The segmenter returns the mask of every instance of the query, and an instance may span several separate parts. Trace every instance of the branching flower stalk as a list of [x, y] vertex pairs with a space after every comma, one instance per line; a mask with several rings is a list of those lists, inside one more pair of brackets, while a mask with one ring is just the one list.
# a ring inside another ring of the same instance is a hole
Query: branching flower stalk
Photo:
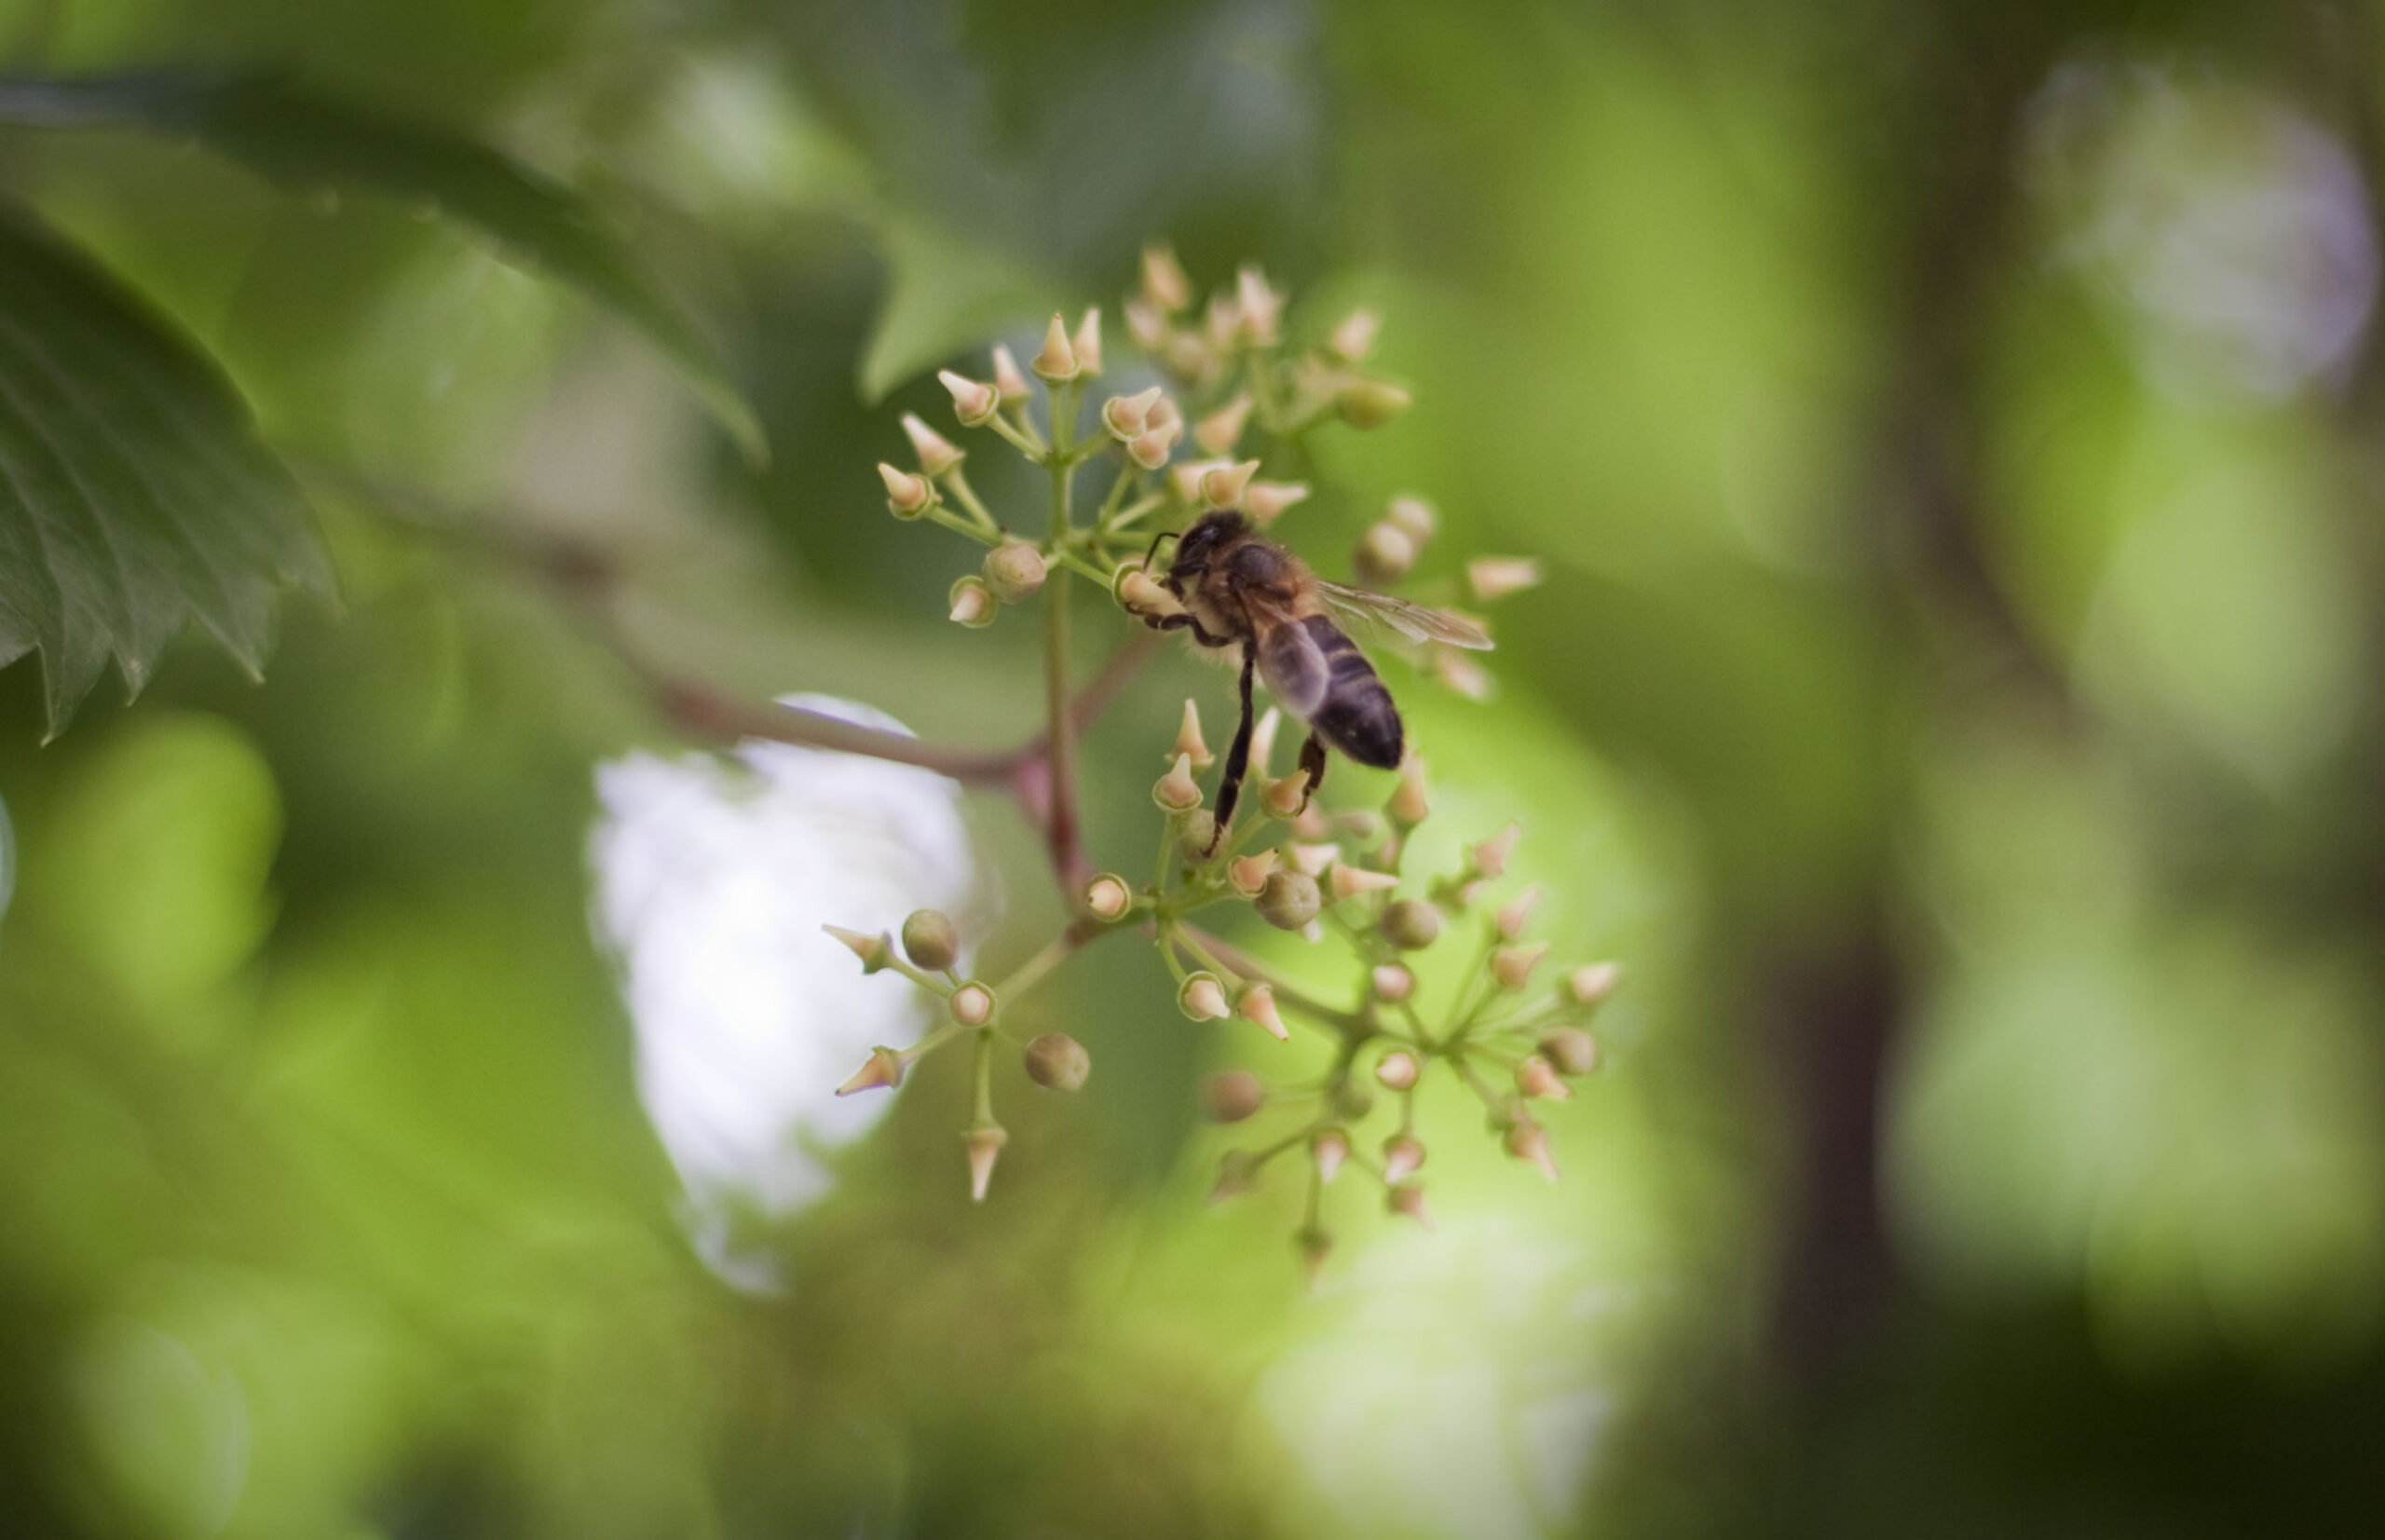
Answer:
[[[1415, 1090], [1424, 1073], [1445, 1071], [1472, 1090], [1510, 1153], [1555, 1178], [1557, 1167], [1531, 1103], [1562, 1098], [1599, 1058], [1588, 1024], [1618, 978], [1612, 963], [1576, 969], [1550, 988], [1535, 986], [1547, 944], [1523, 941], [1536, 893], [1485, 909], [1517, 838], [1512, 826], [1469, 846], [1456, 869], [1425, 877], [1404, 869], [1411, 835], [1429, 813], [1422, 763], [1411, 754], [1385, 807], [1328, 811], [1302, 770], [1277, 780], [1269, 765], [1281, 715], [1272, 708], [1254, 729], [1245, 811], [1222, 838], [1199, 776], [1214, 763], [1192, 701], [1152, 795], [1162, 814], [1158, 854], [1148, 882], [1095, 868], [1081, 846], [1075, 736], [1152, 649], [1139, 623], [1091, 686], [1075, 691], [1069, 674], [1073, 582], [1096, 582], [1137, 622], [1166, 616], [1178, 601], [1145, 562], [1155, 532], [1182, 527], [1209, 509], [1235, 508], [1264, 528], [1308, 495], [1307, 485], [1261, 476], [1329, 423], [1372, 429], [1409, 407], [1407, 391], [1361, 371], [1377, 326], [1370, 313], [1352, 314], [1305, 349], [1288, 345], [1284, 301], [1251, 266], [1195, 314], [1189, 282], [1171, 253], [1154, 247], [1124, 310], [1128, 331], [1170, 383], [1102, 401], [1090, 431], [1080, 419], [1102, 368], [1101, 313], [1089, 309], [1073, 329], [1056, 314], [1027, 375], [998, 347], [988, 381], [942, 373], [961, 429], [985, 431], [1046, 471], [1050, 506], [1040, 541], [1013, 535], [967, 480], [966, 451], [915, 416], [903, 418], [917, 469], [879, 465], [894, 518], [933, 524], [988, 548], [980, 569], [952, 585], [949, 618], [969, 628], [995, 625], [1005, 608], [1043, 602], [1046, 730], [1039, 741], [1003, 755], [945, 750], [788, 710], [727, 702], [670, 680], [651, 680], [675, 720], [712, 732], [775, 737], [925, 765], [981, 784], [1007, 784], [1044, 832], [1049, 860], [1074, 918], [1011, 975], [992, 985], [957, 975], [950, 920], [922, 910], [897, 938], [834, 929], [868, 972], [895, 971], [943, 1002], [946, 1019], [908, 1048], [879, 1047], [841, 1091], [893, 1087], [917, 1060], [962, 1036], [974, 1043], [973, 1111], [963, 1131], [974, 1197], [982, 1200], [1006, 1134], [994, 1112], [992, 1067], [1000, 1044], [1016, 1047], [1032, 1080], [1073, 1091], [1090, 1071], [1084, 1049], [1062, 1032], [1017, 1043], [1002, 1015], [1078, 947], [1104, 934], [1142, 934], [1176, 983], [1179, 1010], [1196, 1022], [1232, 1017], [1288, 1040], [1288, 1016], [1332, 1043], [1330, 1066], [1317, 1081], [1271, 1091], [1244, 1070], [1211, 1079], [1206, 1101], [1220, 1122], [1289, 1111], [1292, 1125], [1267, 1143], [1226, 1155], [1215, 1195], [1246, 1191], [1284, 1153], [1307, 1152], [1309, 1190], [1296, 1247], [1313, 1272], [1331, 1251], [1321, 1193], [1346, 1168], [1367, 1173], [1392, 1211], [1426, 1222]], [[1356, 982], [1346, 1004], [1295, 986], [1193, 917], [1247, 909], [1267, 924], [1349, 952]], [[1422, 499], [1402, 497], [1366, 532], [1352, 558], [1360, 582], [1386, 588], [1403, 581], [1437, 524]], [[1491, 556], [1467, 565], [1464, 583], [1414, 595], [1429, 603], [1490, 603], [1538, 580], [1531, 560]], [[1413, 963], [1468, 926], [1476, 942], [1440, 1011], [1423, 1014]], [[1434, 644], [1417, 661], [1440, 682], [1479, 696], [1489, 682], [1473, 660]], [[1077, 473], [1098, 459], [1114, 469], [1090, 519], [1076, 514]], [[1393, 1129], [1370, 1155], [1358, 1132], [1376, 1106], [1370, 1083], [1391, 1093]]]

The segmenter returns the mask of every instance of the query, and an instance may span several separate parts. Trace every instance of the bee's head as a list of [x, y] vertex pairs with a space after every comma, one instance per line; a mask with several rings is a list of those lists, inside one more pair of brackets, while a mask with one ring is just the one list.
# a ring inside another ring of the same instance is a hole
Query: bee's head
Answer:
[[[1177, 538], [1177, 543], [1168, 572], [1172, 579], [1191, 581], [1205, 572], [1220, 550], [1248, 532], [1248, 521], [1236, 510], [1217, 510], [1205, 513]], [[1158, 541], [1154, 540], [1154, 554]]]

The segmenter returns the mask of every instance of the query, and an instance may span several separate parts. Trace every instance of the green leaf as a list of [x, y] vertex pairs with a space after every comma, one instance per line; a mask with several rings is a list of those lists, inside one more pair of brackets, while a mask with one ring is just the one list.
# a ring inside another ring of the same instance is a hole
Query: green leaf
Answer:
[[753, 462], [767, 458], [766, 440], [758, 421], [701, 332], [633, 257], [623, 241], [583, 194], [475, 141], [429, 125], [370, 112], [274, 79], [223, 80], [160, 73], [70, 80], [0, 77], [0, 119], [52, 128], [118, 124], [190, 136], [275, 183], [299, 192], [374, 193], [425, 204], [485, 234], [525, 260], [586, 293], [633, 323], [676, 366], [697, 396]]
[[979, 246], [900, 215], [888, 215], [882, 231], [891, 290], [872, 330], [860, 364], [860, 388], [865, 401], [874, 404], [904, 381], [971, 345], [986, 341], [1006, 326], [1036, 318], [1046, 308], [1051, 287]]
[[80, 252], [24, 216], [0, 210], [0, 663], [38, 648], [43, 656], [49, 735], [61, 730], [112, 655], [131, 691], [140, 689], [160, 652], [192, 617], [254, 675], [269, 647], [277, 589], [293, 582], [328, 594], [331, 574], [294, 483], [259, 439], [244, 403], [211, 360]]

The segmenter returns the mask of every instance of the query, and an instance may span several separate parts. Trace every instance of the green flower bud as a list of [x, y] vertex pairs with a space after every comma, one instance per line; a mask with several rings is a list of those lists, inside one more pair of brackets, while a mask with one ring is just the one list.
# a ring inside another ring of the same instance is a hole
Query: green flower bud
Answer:
[[1029, 1043], [1025, 1051], [1025, 1065], [1028, 1074], [1040, 1085], [1062, 1091], [1074, 1091], [1082, 1087], [1090, 1073], [1090, 1056], [1081, 1043], [1066, 1033], [1055, 1031], [1043, 1034]]
[[951, 968], [957, 960], [959, 944], [956, 929], [951, 920], [938, 909], [921, 909], [911, 914], [905, 921], [901, 932], [904, 953], [916, 966], [933, 973]]
[[1294, 869], [1278, 869], [1269, 874], [1256, 900], [1256, 907], [1262, 918], [1279, 929], [1298, 932], [1317, 917], [1322, 905], [1322, 895], [1315, 879]]
[[1440, 914], [1429, 905], [1416, 899], [1401, 899], [1389, 905], [1379, 923], [1380, 933], [1397, 947], [1411, 950], [1427, 947], [1437, 939], [1440, 927]]
[[1337, 397], [1336, 407], [1343, 421], [1359, 429], [1370, 429], [1383, 426], [1407, 410], [1413, 402], [1412, 395], [1403, 388], [1380, 380], [1361, 379], [1344, 388]]
[[1044, 583], [1047, 574], [1045, 559], [1034, 546], [1022, 541], [1005, 541], [989, 551], [981, 566], [986, 584], [999, 600], [1015, 605], [1033, 596]]

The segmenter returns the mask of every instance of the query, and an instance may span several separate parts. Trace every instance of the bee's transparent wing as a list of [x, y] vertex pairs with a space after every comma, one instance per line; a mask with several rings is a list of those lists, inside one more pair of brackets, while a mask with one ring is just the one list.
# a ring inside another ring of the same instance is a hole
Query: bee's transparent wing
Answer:
[[1424, 606], [1387, 594], [1316, 579], [1315, 586], [1321, 600], [1338, 617], [1384, 629], [1415, 642], [1438, 642], [1465, 648], [1489, 650], [1494, 644], [1479, 624], [1455, 613]]
[[1304, 720], [1312, 716], [1323, 702], [1330, 681], [1327, 658], [1302, 620], [1287, 614], [1266, 613], [1246, 606], [1254, 624], [1256, 664], [1260, 676], [1284, 710]]

